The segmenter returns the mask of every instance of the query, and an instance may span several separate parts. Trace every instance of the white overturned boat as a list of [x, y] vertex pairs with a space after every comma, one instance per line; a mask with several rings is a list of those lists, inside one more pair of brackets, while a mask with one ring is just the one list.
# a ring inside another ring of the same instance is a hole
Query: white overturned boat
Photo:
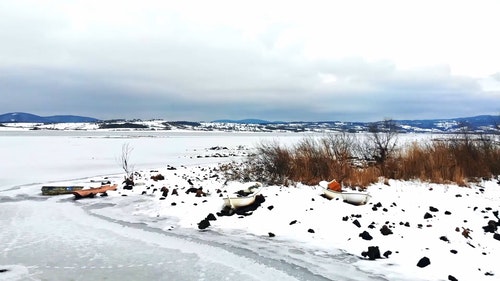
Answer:
[[343, 200], [344, 202], [349, 203], [355, 205], [364, 205], [370, 200], [371, 196], [368, 192], [362, 191], [354, 191], [356, 190], [348, 191], [342, 191], [340, 192], [332, 190], [328, 188], [328, 181], [321, 181], [319, 184], [323, 189], [324, 194], [327, 198], [332, 199], [338, 198]]
[[243, 190], [240, 190], [236, 195], [223, 198], [224, 202], [224, 206], [230, 207], [231, 209], [235, 209], [243, 207], [250, 205], [254, 203], [257, 195], [261, 191], [262, 185], [262, 184], [258, 182]]

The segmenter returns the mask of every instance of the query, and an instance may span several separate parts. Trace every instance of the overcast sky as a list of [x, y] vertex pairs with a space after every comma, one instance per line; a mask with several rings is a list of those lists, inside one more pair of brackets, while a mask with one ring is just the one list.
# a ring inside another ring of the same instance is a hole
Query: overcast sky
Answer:
[[102, 119], [128, 118], [204, 121], [226, 118], [236, 119], [251, 118], [290, 121], [340, 120], [345, 121], [374, 121], [386, 118], [409, 119], [461, 117], [485, 114], [500, 115], [500, 1], [465, 0], [457, 1], [428, 0], [304, 1], [216, 1], [151, 1], [71, 0], [51, 1], [0, 0], [0, 113], [21, 111], [42, 115], [72, 114], [89, 116]]

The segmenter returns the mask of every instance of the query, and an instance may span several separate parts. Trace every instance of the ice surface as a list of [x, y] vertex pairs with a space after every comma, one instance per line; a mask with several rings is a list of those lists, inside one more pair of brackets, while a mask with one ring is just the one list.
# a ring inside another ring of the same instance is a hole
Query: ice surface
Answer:
[[[231, 194], [242, 186], [233, 183], [223, 186], [223, 181], [207, 177], [207, 170], [221, 162], [234, 160], [239, 157], [204, 157], [212, 153], [208, 148], [220, 145], [232, 149], [241, 146], [251, 147], [259, 142], [276, 140], [290, 144], [305, 137], [299, 134], [204, 133], [168, 132], [28, 132], [0, 132], [0, 172], [0, 268], [8, 271], [0, 274], [0, 280], [280, 280], [447, 280], [450, 274], [460, 280], [495, 280], [498, 276], [495, 263], [499, 257], [500, 243], [482, 229], [499, 208], [500, 189], [495, 180], [483, 181], [469, 188], [414, 182], [389, 181], [389, 186], [378, 184], [368, 188], [373, 198], [367, 206], [354, 206], [321, 197], [321, 188], [301, 185], [289, 188], [270, 186], [261, 191], [267, 200], [250, 216], [219, 217], [207, 230], [199, 231], [196, 224], [209, 213], [215, 213], [221, 209], [222, 201], [215, 191], [220, 188]], [[123, 143], [128, 143], [133, 149], [131, 161], [142, 175], [133, 191], [118, 189], [105, 197], [76, 201], [69, 195], [50, 197], [41, 196], [40, 189], [44, 184], [99, 185], [102, 179], [122, 184], [123, 172], [117, 162]], [[199, 198], [181, 192], [178, 197], [170, 195], [164, 200], [159, 200], [161, 194], [152, 192], [153, 187], [187, 188], [185, 178], [193, 178], [195, 186], [203, 186], [211, 195]], [[379, 246], [382, 253], [387, 250], [394, 252], [388, 257], [374, 261], [364, 260], [360, 254], [370, 246]], [[422, 269], [415, 265], [422, 256], [430, 257], [431, 265]], [[148, 177], [158, 173], [165, 175], [166, 181], [154, 182]], [[384, 225], [390, 226], [394, 234], [385, 236], [378, 230]], [[365, 230], [371, 233], [373, 240], [365, 241], [358, 234]], [[469, 239], [461, 231], [466, 228], [472, 231]], [[432, 213], [432, 218], [424, 219], [425, 212]], [[355, 219], [361, 224], [360, 229], [352, 223]], [[167, 165], [174, 166], [177, 170], [168, 170]], [[431, 206], [440, 210], [430, 212]], [[373, 210], [377, 202], [382, 206]], [[440, 240], [445, 235], [449, 241]], [[268, 237], [271, 231], [276, 237]]]

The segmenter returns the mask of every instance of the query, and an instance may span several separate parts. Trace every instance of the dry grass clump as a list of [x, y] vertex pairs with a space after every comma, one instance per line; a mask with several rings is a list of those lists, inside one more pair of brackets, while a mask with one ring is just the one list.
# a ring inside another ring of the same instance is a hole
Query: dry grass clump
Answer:
[[[293, 182], [301, 182], [312, 186], [323, 180], [329, 180], [334, 178], [346, 186], [366, 187], [382, 178], [388, 178], [405, 180], [416, 179], [437, 183], [448, 183], [452, 182], [465, 186], [468, 182], [477, 178], [487, 178], [500, 174], [500, 144], [490, 137], [482, 136], [459, 135], [444, 139], [421, 143], [414, 142], [403, 148], [397, 147], [394, 139], [387, 139], [386, 143], [390, 144], [390, 150], [376, 142], [380, 138], [360, 138], [355, 134], [340, 133], [327, 135], [320, 138], [306, 137], [293, 146], [289, 147], [281, 145], [277, 142], [261, 143], [257, 148], [256, 153], [240, 164], [234, 163], [231, 168], [226, 170], [232, 179], [261, 181], [270, 184], [288, 185]], [[381, 152], [385, 154], [380, 158]]]

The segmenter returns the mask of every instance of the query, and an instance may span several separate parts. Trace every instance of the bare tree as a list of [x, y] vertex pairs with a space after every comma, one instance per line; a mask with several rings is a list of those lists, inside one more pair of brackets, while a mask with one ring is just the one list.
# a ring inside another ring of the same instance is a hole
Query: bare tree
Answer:
[[369, 146], [368, 151], [370, 155], [369, 156], [374, 160], [378, 167], [380, 167], [382, 175], [387, 176], [387, 171], [386, 167], [387, 159], [392, 156], [396, 148], [398, 131], [397, 130], [396, 123], [391, 119], [386, 119], [381, 122], [374, 123], [370, 126], [369, 130], [371, 134], [369, 138]]
[[133, 180], [133, 178], [134, 166], [130, 164], [130, 159], [131, 153], [133, 149], [128, 143], [124, 143], [122, 146], [122, 152], [119, 160], [122, 168], [126, 174], [126, 180]]

